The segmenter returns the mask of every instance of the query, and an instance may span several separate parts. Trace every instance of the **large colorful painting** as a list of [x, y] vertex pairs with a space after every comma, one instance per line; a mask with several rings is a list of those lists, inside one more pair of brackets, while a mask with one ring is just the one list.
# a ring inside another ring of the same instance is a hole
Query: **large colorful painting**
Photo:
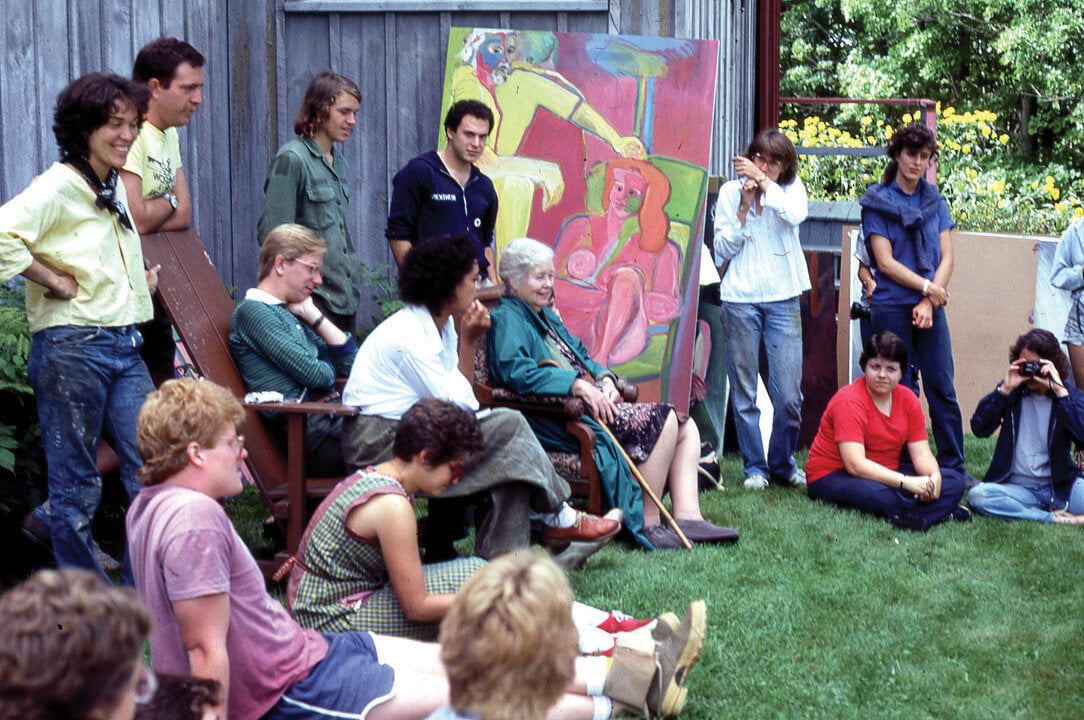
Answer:
[[496, 120], [480, 168], [493, 179], [500, 199], [496, 252], [513, 239], [527, 235], [551, 245], [555, 250], [556, 306], [568, 327], [583, 340], [595, 360], [640, 383], [642, 400], [666, 398], [681, 409], [688, 405], [694, 334], [699, 254], [704, 211], [718, 53], [717, 41], [453, 27], [450, 31], [442, 113], [457, 99], [480, 99], [493, 109]]

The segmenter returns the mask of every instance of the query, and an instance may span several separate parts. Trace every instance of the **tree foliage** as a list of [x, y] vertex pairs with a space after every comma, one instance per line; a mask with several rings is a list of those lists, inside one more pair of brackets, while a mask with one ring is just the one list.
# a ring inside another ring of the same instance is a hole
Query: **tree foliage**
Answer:
[[926, 97], [962, 108], [992, 110], [1010, 126], [1020, 158], [1032, 162], [1059, 162], [1078, 167], [1084, 166], [1084, 14], [1076, 3], [1053, 3], [1036, 0], [912, 0], [906, 3], [886, 3], [875, 0], [784, 0], [781, 27], [782, 96], [844, 96], [858, 98]]

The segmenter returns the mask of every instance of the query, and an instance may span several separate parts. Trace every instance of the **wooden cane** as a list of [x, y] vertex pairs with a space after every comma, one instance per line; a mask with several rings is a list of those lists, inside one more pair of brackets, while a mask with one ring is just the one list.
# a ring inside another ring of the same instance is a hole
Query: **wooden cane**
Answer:
[[633, 461], [628, 455], [606, 423], [596, 418], [598, 423], [610, 438], [618, 449], [643, 491], [654, 503], [658, 508], [663, 518], [678, 536], [686, 550], [692, 550], [692, 545], [678, 525], [674, 518], [664, 505], [661, 500], [652, 490]]

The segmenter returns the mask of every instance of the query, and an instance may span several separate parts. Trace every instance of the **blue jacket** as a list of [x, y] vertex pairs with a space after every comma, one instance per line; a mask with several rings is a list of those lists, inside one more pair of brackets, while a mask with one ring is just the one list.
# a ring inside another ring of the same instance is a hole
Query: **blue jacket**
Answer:
[[443, 235], [468, 233], [475, 242], [480, 272], [485, 277], [489, 265], [484, 250], [493, 243], [498, 207], [497, 195], [491, 180], [474, 166], [465, 187], [461, 187], [457, 181], [451, 176], [435, 151], [431, 151], [413, 159], [394, 176], [391, 204], [385, 235], [390, 240], [405, 240], [413, 243], [425, 238]]
[[[1022, 397], [1031, 391], [1021, 384], [1007, 397], [996, 389], [981, 400], [970, 422], [972, 432], [978, 437], [987, 437], [1001, 427], [991, 464], [984, 478], [985, 482], [1002, 482], [1010, 478], [1017, 433], [1020, 421]], [[1084, 393], [1074, 387], [1068, 387], [1069, 395], [1063, 399], [1052, 395], [1053, 407], [1050, 417], [1049, 447], [1051, 479], [1054, 486], [1061, 486], [1075, 481], [1082, 473], [1072, 459], [1072, 443], [1084, 441]]]

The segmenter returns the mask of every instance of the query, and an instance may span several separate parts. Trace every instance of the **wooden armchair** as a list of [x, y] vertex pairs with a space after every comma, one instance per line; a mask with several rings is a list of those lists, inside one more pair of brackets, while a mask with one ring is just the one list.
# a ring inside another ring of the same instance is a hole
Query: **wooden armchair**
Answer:
[[[160, 264], [159, 293], [162, 303], [186, 350], [197, 374], [226, 387], [241, 399], [245, 394], [245, 385], [231, 355], [228, 336], [231, 317], [235, 305], [207, 254], [199, 235], [193, 230], [143, 235], [142, 242], [144, 256], [152, 264]], [[286, 548], [272, 560], [259, 563], [268, 578], [281, 563], [296, 551], [310, 514], [310, 505], [326, 495], [342, 478], [309, 478], [305, 472], [305, 419], [310, 414], [354, 415], [358, 409], [332, 403], [308, 402], [246, 404], [246, 417], [240, 428], [248, 450], [247, 471], [286, 539]], [[260, 410], [281, 412], [287, 415], [287, 449], [285, 457], [264, 426], [258, 414]]]
[[[594, 429], [582, 420], [585, 410], [584, 401], [575, 397], [548, 395], [520, 395], [504, 388], [494, 386], [490, 378], [486, 337], [482, 335], [478, 340], [475, 349], [473, 387], [480, 404], [486, 407], [507, 407], [525, 412], [546, 414], [558, 420], [565, 419], [565, 429], [578, 440], [579, 452], [546, 451], [557, 473], [567, 481], [574, 495], [586, 498], [586, 507], [591, 514], [601, 515], [605, 510], [601, 482], [594, 455], [596, 436]], [[479, 290], [478, 297], [489, 309], [495, 307], [503, 293], [503, 286]], [[622, 382], [620, 388], [627, 402], [636, 402], [640, 392], [635, 384]]]

